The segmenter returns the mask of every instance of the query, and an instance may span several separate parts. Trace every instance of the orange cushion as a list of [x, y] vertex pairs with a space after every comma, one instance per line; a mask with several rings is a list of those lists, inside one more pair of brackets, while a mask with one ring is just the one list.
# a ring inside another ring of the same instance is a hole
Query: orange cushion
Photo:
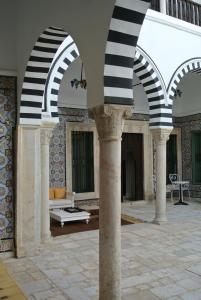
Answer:
[[54, 188], [49, 188], [49, 199], [54, 199]]
[[54, 188], [54, 195], [55, 199], [64, 199], [66, 195], [66, 189], [64, 188]]

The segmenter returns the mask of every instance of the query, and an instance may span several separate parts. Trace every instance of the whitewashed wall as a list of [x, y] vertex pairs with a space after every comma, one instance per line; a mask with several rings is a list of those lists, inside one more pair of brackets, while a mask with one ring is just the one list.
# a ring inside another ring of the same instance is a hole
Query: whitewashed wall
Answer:
[[19, 84], [19, 89], [20, 89], [22, 82], [27, 61], [33, 46], [37, 38], [43, 30], [50, 26], [54, 26], [61, 27], [69, 33], [75, 41], [77, 45], [85, 66], [85, 70], [87, 75], [89, 87], [88, 92], [88, 102], [89, 106], [93, 106], [93, 103], [101, 103], [103, 100], [103, 89], [100, 84], [103, 79], [104, 55], [105, 45], [107, 37], [109, 24], [115, 0], [100, 0], [87, 1], [79, 0], [75, 1], [65, 0], [61, 0], [57, 1], [53, 0], [19, 0], [19, 26], [18, 37], [19, 35], [18, 56]]
[[178, 86], [179, 90], [182, 92], [181, 97], [177, 97], [174, 101], [173, 110], [173, 115], [176, 116], [184, 116], [196, 114], [201, 113], [201, 76], [194, 74], [190, 74], [186, 76], [185, 76]]
[[152, 59], [155, 63], [159, 69], [167, 87], [175, 70], [184, 62], [189, 59], [196, 57], [201, 57], [201, 27], [196, 26], [191, 24], [169, 16], [160, 13], [152, 10], [148, 10], [144, 24], [142, 28], [138, 42], [138, 45], [144, 49]]
[[16, 24], [17, 20], [17, 13], [16, 15], [17, 7], [17, 1], [9, 0], [3, 0], [0, 4], [1, 4], [0, 13], [0, 72], [3, 73], [2, 71], [15, 71], [16, 73], [17, 65], [17, 28]]
[[[79, 57], [76, 61], [71, 64], [67, 72], [65, 72], [60, 88], [59, 93], [58, 103], [59, 107], [80, 108], [86, 109], [87, 107], [87, 90], [83, 89], [79, 87], [76, 89], [77, 88], [72, 88], [71, 84], [71, 80], [75, 78], [79, 80], [80, 80], [81, 68], [81, 60]], [[86, 78], [85, 73], [83, 70], [83, 79], [85, 79]]]

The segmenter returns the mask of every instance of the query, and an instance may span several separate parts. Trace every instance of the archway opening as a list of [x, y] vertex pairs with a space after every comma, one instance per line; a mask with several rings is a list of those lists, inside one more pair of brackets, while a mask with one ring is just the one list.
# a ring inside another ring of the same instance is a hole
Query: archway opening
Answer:
[[[192, 198], [200, 198], [201, 196], [200, 190], [201, 184], [201, 121], [201, 112], [200, 91], [201, 79], [200, 75], [193, 72], [189, 72], [182, 77], [180, 81], [176, 87], [173, 102], [173, 123], [175, 132], [180, 132], [180, 140], [178, 134], [177, 137], [178, 139], [177, 144], [179, 149], [177, 149], [177, 167], [178, 173], [181, 175], [182, 179], [186, 180], [190, 182], [189, 188]], [[195, 72], [199, 73], [199, 69]]]

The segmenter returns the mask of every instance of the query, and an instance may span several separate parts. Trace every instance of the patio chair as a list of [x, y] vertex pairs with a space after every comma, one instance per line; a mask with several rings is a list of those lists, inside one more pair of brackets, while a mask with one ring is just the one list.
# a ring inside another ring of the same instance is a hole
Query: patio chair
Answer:
[[185, 183], [187, 184], [183, 184], [182, 187], [182, 193], [184, 194], [185, 191], [187, 191], [189, 200], [191, 200], [190, 189], [189, 190], [190, 186], [190, 183]]
[[166, 184], [166, 194], [169, 194], [170, 193], [171, 198], [171, 202], [175, 202], [173, 200], [173, 189], [174, 191], [172, 184], [168, 184], [167, 186]]
[[169, 191], [171, 194], [171, 199], [173, 203], [173, 197], [174, 191], [177, 191], [179, 194], [179, 185], [174, 183], [175, 181], [179, 181], [180, 179], [180, 175], [175, 173], [173, 174], [169, 174], [169, 178], [171, 183], [171, 185], [169, 185]]

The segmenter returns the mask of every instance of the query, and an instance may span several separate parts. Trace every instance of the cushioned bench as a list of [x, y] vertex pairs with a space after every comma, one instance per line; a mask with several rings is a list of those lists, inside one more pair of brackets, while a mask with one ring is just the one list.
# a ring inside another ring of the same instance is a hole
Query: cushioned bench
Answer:
[[59, 188], [55, 187], [49, 189], [49, 208], [52, 209], [70, 207], [74, 207], [75, 194], [76, 193], [67, 191], [66, 188]]

